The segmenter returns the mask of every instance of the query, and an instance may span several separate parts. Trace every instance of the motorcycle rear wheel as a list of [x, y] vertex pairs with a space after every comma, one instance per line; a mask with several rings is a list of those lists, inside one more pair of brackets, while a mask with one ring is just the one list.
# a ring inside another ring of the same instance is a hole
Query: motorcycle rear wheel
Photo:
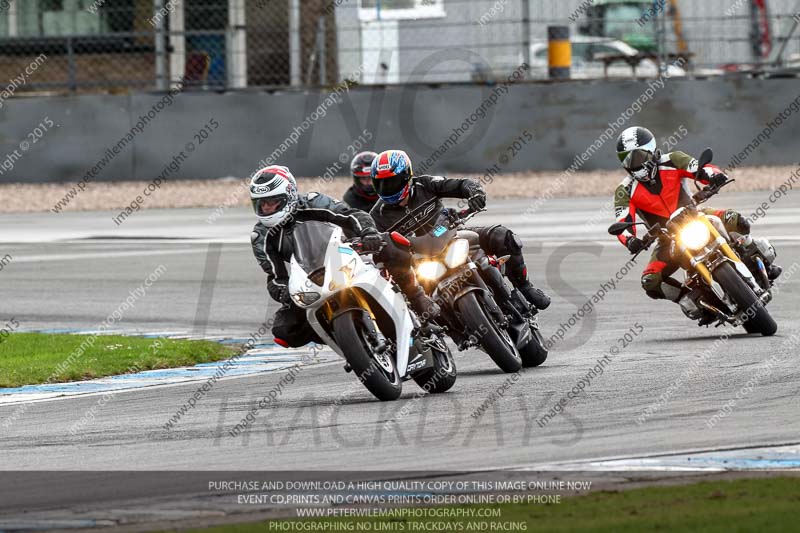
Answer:
[[443, 393], [452, 388], [456, 381], [457, 373], [455, 361], [449, 349], [442, 339], [439, 339], [439, 343], [445, 349], [441, 350], [437, 348], [431, 347], [435, 363], [433, 368], [425, 370], [413, 376], [414, 381], [423, 389], [433, 394]]
[[548, 350], [544, 348], [544, 341], [539, 330], [532, 327], [531, 330], [532, 339], [524, 346], [519, 351], [522, 361], [523, 367], [530, 368], [539, 366], [545, 362], [548, 356]]

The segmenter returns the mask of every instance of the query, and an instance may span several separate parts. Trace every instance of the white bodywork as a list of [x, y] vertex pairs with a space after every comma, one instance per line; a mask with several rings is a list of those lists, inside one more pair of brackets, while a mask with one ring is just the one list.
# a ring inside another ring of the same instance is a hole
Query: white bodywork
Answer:
[[[307, 274], [292, 255], [290, 263], [290, 276], [288, 288], [294, 303], [300, 307], [306, 309], [308, 321], [320, 338], [338, 354], [346, 359], [345, 353], [346, 347], [341, 347], [328, 334], [317, 318], [317, 312], [324, 303], [341, 292], [357, 288], [368, 294], [378, 306], [384, 309], [394, 323], [398, 338], [394, 339], [397, 349], [395, 362], [398, 374], [401, 379], [406, 376], [410, 349], [415, 321], [408, 309], [404, 297], [393, 289], [393, 285], [382, 276], [380, 271], [374, 264], [366, 262], [349, 244], [344, 242], [342, 229], [336, 227], [328, 243], [324, 261], [325, 273], [322, 286], [317, 285], [311, 281]], [[306, 304], [298, 300], [300, 293], [317, 293], [321, 296], [314, 303]], [[379, 330], [376, 323], [375, 329]]]

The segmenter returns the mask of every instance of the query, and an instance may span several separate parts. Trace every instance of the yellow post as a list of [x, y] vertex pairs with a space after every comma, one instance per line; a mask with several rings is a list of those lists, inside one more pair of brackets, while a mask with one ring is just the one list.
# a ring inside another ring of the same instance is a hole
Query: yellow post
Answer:
[[549, 74], [549, 79], [569, 79], [571, 76], [571, 51], [570, 30], [569, 26], [548, 26], [548, 41], [549, 45], [548, 50]]

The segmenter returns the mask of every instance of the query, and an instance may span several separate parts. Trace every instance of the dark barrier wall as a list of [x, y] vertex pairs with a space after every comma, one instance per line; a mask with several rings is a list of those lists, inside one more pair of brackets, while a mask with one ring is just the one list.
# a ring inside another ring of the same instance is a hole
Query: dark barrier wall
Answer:
[[[417, 173], [481, 173], [494, 165], [502, 171], [546, 170], [616, 168], [615, 140], [621, 130], [635, 123], [648, 126], [661, 138], [663, 150], [669, 136], [684, 150], [698, 153], [704, 146], [714, 146], [718, 163], [725, 163], [746, 150], [745, 165], [797, 163], [797, 140], [800, 136], [800, 84], [795, 80], [670, 80], [643, 82], [582, 82], [481, 86], [351, 88], [349, 92], [295, 92], [183, 93], [172, 99], [160, 94], [34, 98], [18, 98], [2, 103], [0, 181], [76, 181], [87, 176], [92, 180], [152, 179], [162, 174], [171, 179], [200, 179], [248, 175], [273, 152], [274, 161], [290, 166], [297, 175], [345, 174], [351, 155], [361, 149], [404, 148], [415, 160]], [[762, 132], [758, 147], [752, 142]]]

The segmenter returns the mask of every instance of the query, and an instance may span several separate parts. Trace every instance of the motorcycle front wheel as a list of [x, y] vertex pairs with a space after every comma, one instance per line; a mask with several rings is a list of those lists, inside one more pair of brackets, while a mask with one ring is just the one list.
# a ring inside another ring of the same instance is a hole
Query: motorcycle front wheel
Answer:
[[522, 360], [508, 333], [498, 326], [495, 322], [484, 310], [480, 304], [474, 292], [469, 292], [461, 297], [456, 303], [464, 322], [472, 334], [476, 336], [478, 342], [486, 353], [490, 356], [497, 366], [506, 373], [518, 372], [522, 367]]
[[375, 343], [370, 339], [370, 335], [374, 330], [372, 324], [362, 312], [353, 311], [344, 313], [335, 318], [332, 324], [335, 338], [337, 343], [345, 352], [346, 359], [356, 376], [375, 397], [382, 401], [389, 401], [396, 400], [402, 393], [402, 384], [393, 357], [375, 354]]
[[760, 333], [764, 336], [773, 336], [777, 330], [777, 324], [753, 290], [739, 274], [731, 263], [726, 262], [718, 266], [713, 275], [723, 289], [737, 305], [740, 310], [748, 310], [751, 317], [745, 322], [744, 327], [748, 333]]

